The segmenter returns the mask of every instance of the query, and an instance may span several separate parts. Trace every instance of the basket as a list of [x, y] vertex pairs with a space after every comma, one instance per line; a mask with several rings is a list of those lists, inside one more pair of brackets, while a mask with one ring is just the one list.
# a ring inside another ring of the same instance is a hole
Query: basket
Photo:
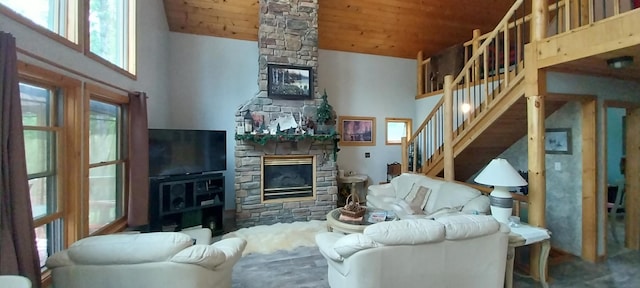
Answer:
[[365, 207], [360, 206], [358, 196], [353, 194], [350, 195], [346, 197], [346, 203], [344, 207], [340, 208], [340, 213], [343, 215], [354, 218], [358, 218], [364, 216], [366, 209]]

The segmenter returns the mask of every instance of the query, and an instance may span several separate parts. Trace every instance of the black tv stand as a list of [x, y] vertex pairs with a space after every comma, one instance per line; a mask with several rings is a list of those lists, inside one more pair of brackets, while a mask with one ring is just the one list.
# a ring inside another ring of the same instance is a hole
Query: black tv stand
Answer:
[[150, 188], [149, 227], [150, 231], [178, 231], [184, 228], [198, 225], [211, 229], [214, 235], [219, 235], [223, 233], [223, 217], [225, 193], [224, 177], [222, 173], [210, 173], [208, 174], [193, 174], [150, 178]]

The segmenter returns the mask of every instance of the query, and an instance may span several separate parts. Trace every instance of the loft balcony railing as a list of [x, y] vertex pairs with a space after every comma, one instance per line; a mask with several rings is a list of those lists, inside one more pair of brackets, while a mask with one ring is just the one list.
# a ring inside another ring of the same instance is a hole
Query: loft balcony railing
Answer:
[[[416, 99], [443, 94], [442, 98], [412, 135], [403, 142], [402, 157], [402, 171], [425, 172], [435, 163], [441, 163], [444, 156], [444, 143], [450, 138], [452, 142], [447, 144], [452, 146], [464, 136], [503, 96], [524, 79], [524, 46], [530, 42], [531, 12], [531, 0], [518, 0], [509, 10], [493, 31], [482, 35], [477, 29], [473, 33], [473, 38], [463, 44], [465, 64], [452, 81], [447, 92], [447, 84], [434, 84], [435, 71], [430, 71], [431, 58], [424, 58], [421, 51], [417, 55], [418, 66], [417, 77], [418, 89]], [[566, 33], [584, 26], [628, 12], [640, 6], [640, 0], [564, 0], [549, 2], [547, 18], [550, 22], [547, 26], [547, 37]], [[447, 131], [445, 121], [451, 121], [452, 131]], [[452, 108], [445, 110], [447, 101]]]

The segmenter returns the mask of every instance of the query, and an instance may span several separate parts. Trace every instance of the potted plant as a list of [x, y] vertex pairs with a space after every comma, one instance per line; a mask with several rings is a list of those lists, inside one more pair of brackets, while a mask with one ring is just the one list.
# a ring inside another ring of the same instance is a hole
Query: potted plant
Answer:
[[330, 133], [333, 127], [336, 123], [336, 116], [335, 112], [330, 104], [328, 103], [326, 89], [325, 89], [322, 96], [322, 101], [320, 105], [317, 110], [316, 121], [317, 127], [317, 131], [321, 134], [326, 133], [326, 134]]

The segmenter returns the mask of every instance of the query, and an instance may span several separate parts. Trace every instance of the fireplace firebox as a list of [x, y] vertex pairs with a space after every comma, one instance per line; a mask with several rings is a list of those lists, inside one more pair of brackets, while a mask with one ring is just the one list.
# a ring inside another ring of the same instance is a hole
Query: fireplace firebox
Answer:
[[315, 156], [311, 155], [280, 155], [276, 156], [262, 156], [262, 178], [261, 193], [263, 202], [279, 202], [291, 200], [300, 201], [300, 200], [315, 199]]

